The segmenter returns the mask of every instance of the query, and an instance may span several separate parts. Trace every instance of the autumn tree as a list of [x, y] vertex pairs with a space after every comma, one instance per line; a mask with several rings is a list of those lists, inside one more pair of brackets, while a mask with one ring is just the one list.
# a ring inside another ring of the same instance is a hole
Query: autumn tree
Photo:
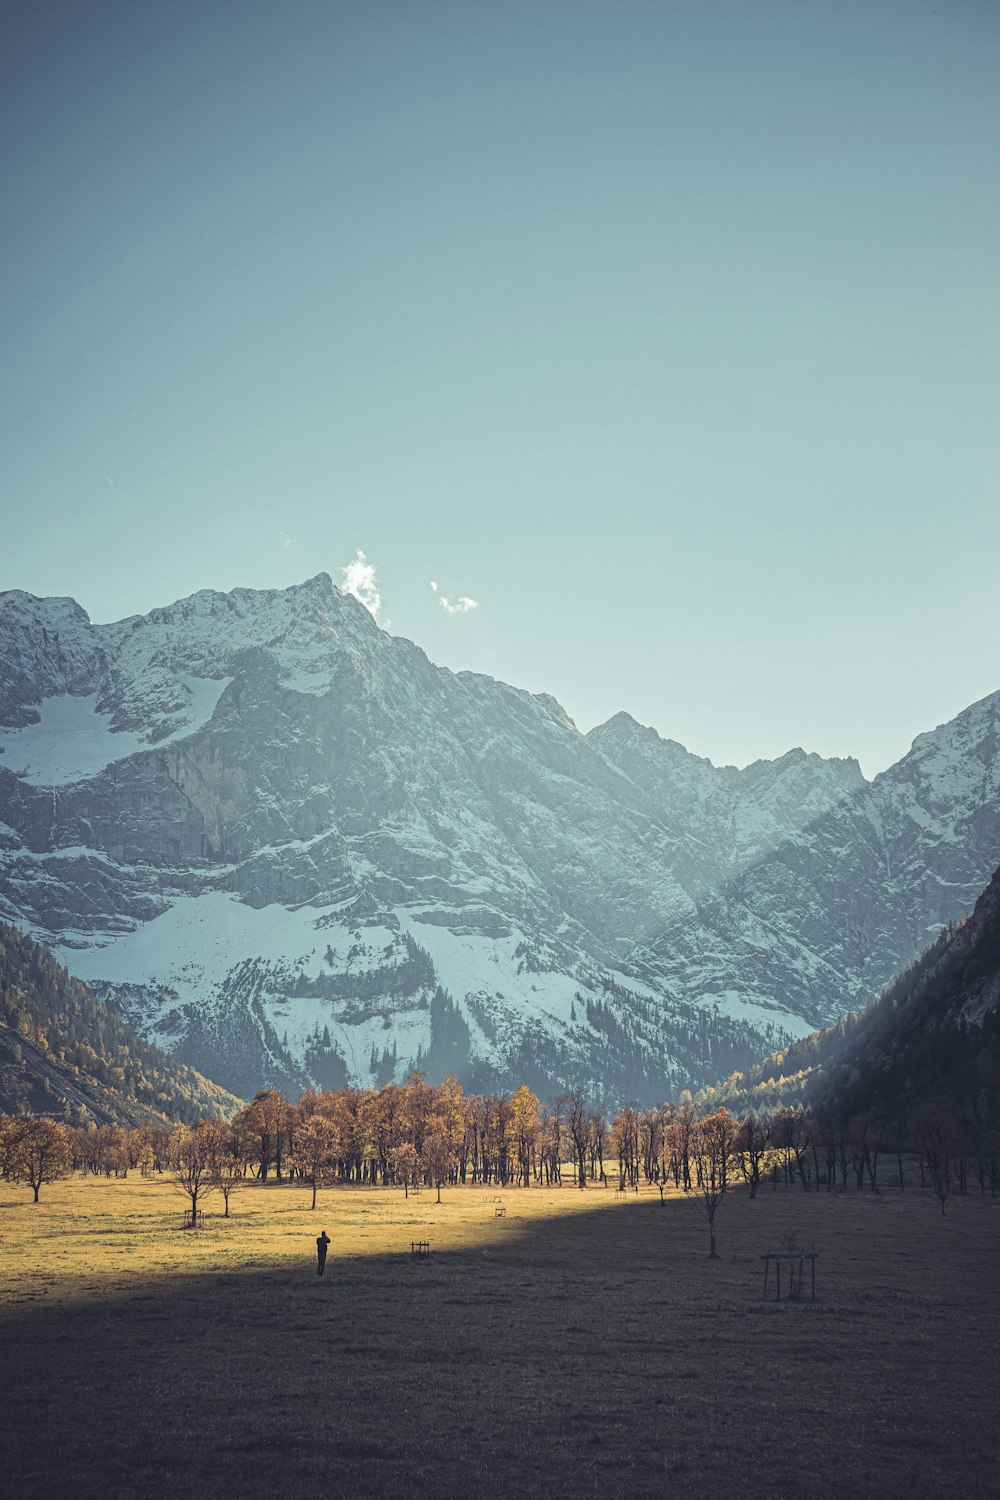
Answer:
[[435, 1122], [425, 1136], [421, 1162], [422, 1167], [429, 1181], [437, 1190], [437, 1202], [441, 1203], [441, 1189], [447, 1182], [455, 1164], [455, 1151], [449, 1132], [443, 1123]]
[[0, 1115], [0, 1172], [5, 1180], [13, 1180], [13, 1166], [16, 1149], [28, 1122], [23, 1119], [8, 1115]]
[[199, 1201], [212, 1190], [212, 1125], [206, 1121], [199, 1121], [193, 1127], [179, 1126], [172, 1133], [169, 1175], [172, 1182], [190, 1200], [191, 1228], [195, 1226]]
[[414, 1070], [409, 1075], [401, 1089], [402, 1097], [401, 1122], [404, 1134], [413, 1144], [418, 1154], [422, 1156], [425, 1137], [428, 1131], [434, 1103], [433, 1091], [426, 1082], [426, 1073]]
[[404, 1195], [408, 1198], [410, 1185], [415, 1182], [420, 1163], [415, 1147], [409, 1142], [402, 1142], [391, 1149], [389, 1156], [389, 1169], [395, 1182], [404, 1185]]
[[206, 1146], [209, 1153], [209, 1180], [211, 1187], [220, 1192], [225, 1200], [224, 1217], [229, 1217], [231, 1195], [245, 1185], [246, 1162], [239, 1135], [230, 1125], [212, 1123], [205, 1132]]
[[534, 1164], [538, 1137], [541, 1125], [540, 1103], [536, 1095], [525, 1085], [521, 1085], [513, 1093], [510, 1103], [510, 1124], [517, 1166], [517, 1180], [525, 1186], [529, 1185]]
[[675, 1111], [671, 1128], [672, 1142], [679, 1164], [682, 1184], [686, 1192], [692, 1187], [691, 1173], [692, 1139], [697, 1122], [697, 1110], [689, 1090], [681, 1093], [679, 1105]]
[[495, 1093], [487, 1096], [483, 1103], [482, 1161], [484, 1181], [494, 1180], [505, 1186], [510, 1178], [510, 1154], [511, 1100], [505, 1093]]
[[316, 1208], [318, 1186], [328, 1184], [334, 1178], [339, 1134], [335, 1123], [319, 1112], [314, 1112], [297, 1128], [292, 1164], [302, 1178], [312, 1186], [311, 1210]]
[[576, 1163], [577, 1186], [583, 1190], [586, 1186], [586, 1162], [589, 1133], [589, 1120], [586, 1101], [580, 1089], [564, 1096], [564, 1108], [566, 1129], [573, 1146]]
[[611, 1147], [617, 1156], [619, 1165], [619, 1187], [623, 1189], [626, 1185], [637, 1187], [639, 1171], [639, 1117], [636, 1109], [630, 1106], [624, 1106], [617, 1111], [612, 1123], [611, 1136]]
[[260, 1181], [266, 1182], [270, 1168], [274, 1165], [276, 1178], [281, 1182], [283, 1161], [289, 1147], [293, 1112], [292, 1107], [280, 1091], [272, 1089], [258, 1092], [249, 1106], [238, 1117], [240, 1128], [245, 1130], [248, 1141], [252, 1143], [252, 1159], [258, 1161]]
[[598, 1180], [603, 1184], [607, 1183], [604, 1167], [604, 1158], [608, 1147], [609, 1129], [604, 1109], [598, 1106], [591, 1111], [588, 1117], [588, 1148], [591, 1176], [593, 1180]]
[[545, 1107], [542, 1118], [540, 1141], [541, 1165], [546, 1184], [561, 1183], [561, 1170], [564, 1129], [563, 1100], [559, 1098]]
[[695, 1181], [690, 1200], [708, 1223], [710, 1242], [709, 1258], [718, 1258], [716, 1246], [715, 1223], [717, 1211], [725, 1195], [734, 1164], [734, 1148], [736, 1136], [736, 1123], [724, 1108], [696, 1123], [691, 1131], [690, 1146], [696, 1170]]
[[739, 1164], [743, 1177], [749, 1188], [750, 1199], [756, 1198], [761, 1178], [761, 1168], [766, 1159], [768, 1144], [768, 1133], [766, 1125], [758, 1119], [756, 1115], [750, 1113], [742, 1121], [737, 1131], [735, 1145]]
[[68, 1176], [72, 1169], [72, 1157], [67, 1127], [61, 1123], [45, 1118], [27, 1120], [20, 1130], [12, 1133], [12, 1140], [7, 1152], [6, 1171], [10, 1180], [32, 1187], [35, 1204], [39, 1201], [40, 1186]]

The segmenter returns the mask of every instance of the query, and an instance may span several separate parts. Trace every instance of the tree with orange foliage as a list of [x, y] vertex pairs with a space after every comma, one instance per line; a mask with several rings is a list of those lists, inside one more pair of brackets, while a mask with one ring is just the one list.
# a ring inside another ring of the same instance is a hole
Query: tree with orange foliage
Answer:
[[168, 1173], [174, 1185], [190, 1200], [191, 1228], [195, 1227], [199, 1201], [212, 1191], [212, 1124], [201, 1119], [193, 1127], [179, 1126], [171, 1133], [171, 1162]]
[[213, 1123], [209, 1127], [206, 1138], [209, 1155], [209, 1179], [212, 1187], [222, 1194], [225, 1206], [224, 1217], [229, 1217], [231, 1195], [245, 1185], [246, 1161], [241, 1149], [240, 1138], [229, 1123]]
[[270, 1089], [258, 1092], [249, 1106], [238, 1116], [241, 1128], [245, 1129], [249, 1141], [253, 1143], [253, 1159], [259, 1163], [259, 1181], [266, 1181], [271, 1165], [274, 1164], [277, 1179], [281, 1181], [283, 1160], [289, 1148], [293, 1115], [292, 1107], [281, 1091]]
[[420, 1163], [416, 1150], [411, 1142], [403, 1142], [392, 1148], [389, 1158], [389, 1166], [394, 1182], [404, 1185], [404, 1196], [408, 1198], [410, 1185], [415, 1182]]
[[455, 1150], [449, 1133], [444, 1123], [436, 1119], [426, 1134], [422, 1153], [420, 1158], [422, 1167], [429, 1181], [437, 1190], [437, 1202], [441, 1203], [441, 1189], [447, 1183], [455, 1165]]
[[316, 1208], [318, 1187], [334, 1179], [339, 1136], [336, 1124], [319, 1111], [314, 1111], [297, 1127], [292, 1162], [293, 1167], [312, 1188], [311, 1210]]
[[72, 1169], [72, 1158], [68, 1133], [65, 1125], [47, 1118], [25, 1121], [22, 1128], [11, 1132], [11, 1143], [6, 1155], [5, 1170], [10, 1180], [30, 1186], [33, 1191], [33, 1202], [38, 1203], [41, 1186], [68, 1176]]
[[630, 1106], [624, 1106], [617, 1111], [612, 1123], [611, 1138], [611, 1147], [617, 1156], [619, 1165], [619, 1188], [623, 1190], [627, 1186], [637, 1187], [639, 1171], [639, 1118], [636, 1109]]
[[541, 1111], [539, 1098], [526, 1086], [521, 1084], [513, 1093], [510, 1103], [510, 1122], [517, 1164], [517, 1179], [525, 1188], [529, 1185], [535, 1161], [537, 1143], [541, 1125]]

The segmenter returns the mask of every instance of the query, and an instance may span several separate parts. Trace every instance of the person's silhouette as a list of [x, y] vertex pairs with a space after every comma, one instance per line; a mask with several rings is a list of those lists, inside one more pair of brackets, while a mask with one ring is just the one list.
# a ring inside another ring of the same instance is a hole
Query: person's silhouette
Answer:
[[318, 1259], [317, 1272], [318, 1276], [323, 1277], [328, 1247], [331, 1241], [324, 1230], [316, 1241]]

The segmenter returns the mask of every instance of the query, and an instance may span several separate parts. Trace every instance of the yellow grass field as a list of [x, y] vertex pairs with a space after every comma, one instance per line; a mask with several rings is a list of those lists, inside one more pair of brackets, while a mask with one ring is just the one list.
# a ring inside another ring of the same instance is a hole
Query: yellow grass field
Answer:
[[[181, 1229], [184, 1201], [166, 1181], [126, 1180], [71, 1179], [45, 1187], [37, 1206], [26, 1191], [0, 1184], [0, 1324], [6, 1380], [0, 1418], [0, 1493], [22, 1500], [59, 1493], [81, 1500], [204, 1494], [243, 1497], [562, 1496], [823, 1500], [828, 1497], [1000, 1498], [1000, 1203], [984, 1198], [951, 1199], [943, 1219], [935, 1199], [917, 1192], [833, 1195], [764, 1190], [756, 1202], [735, 1190], [718, 1212], [719, 1261], [708, 1261], [706, 1227], [688, 1203], [647, 1190], [620, 1200], [609, 1190], [455, 1188], [405, 1199], [401, 1190], [327, 1189], [314, 1213], [302, 1186], [247, 1187], [234, 1196], [228, 1221], [218, 1196], [207, 1199], [205, 1229]], [[819, 1254], [817, 1302], [762, 1302], [760, 1254], [792, 1235]], [[316, 1277], [314, 1239], [324, 1227], [333, 1239], [324, 1279]], [[430, 1258], [411, 1260], [410, 1240], [430, 1240]]]

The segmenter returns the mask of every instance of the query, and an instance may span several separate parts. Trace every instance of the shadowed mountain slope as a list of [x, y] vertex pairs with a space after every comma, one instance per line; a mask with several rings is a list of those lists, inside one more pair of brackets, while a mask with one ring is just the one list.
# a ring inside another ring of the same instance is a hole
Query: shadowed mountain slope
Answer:
[[230, 1115], [242, 1102], [155, 1047], [147, 1044], [34, 942], [7, 924], [0, 923], [0, 1113], [43, 1114], [74, 1120], [127, 1125]]
[[738, 1110], [803, 1103], [846, 1120], [870, 1110], [900, 1125], [921, 1108], [944, 1100], [956, 1121], [966, 1117], [978, 1140], [993, 1131], [1000, 1145], [1000, 870], [979, 899], [971, 916], [948, 930], [865, 1011], [844, 1017], [836, 1026], [805, 1037], [709, 1092], [712, 1097]]

